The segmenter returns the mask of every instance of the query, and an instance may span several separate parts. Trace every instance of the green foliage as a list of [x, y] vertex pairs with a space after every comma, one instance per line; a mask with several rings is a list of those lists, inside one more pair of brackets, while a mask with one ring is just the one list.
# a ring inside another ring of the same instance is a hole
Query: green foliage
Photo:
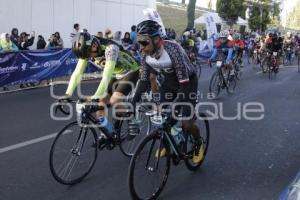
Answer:
[[[262, 8], [258, 4], [256, 4], [252, 6], [250, 10], [249, 23], [249, 25], [250, 29], [254, 31], [259, 30], [265, 31], [267, 29], [267, 25], [271, 22], [271, 19], [269, 15], [269, 11], [268, 6], [266, 6], [262, 5]], [[262, 9], [262, 18], [261, 15], [260, 8], [261, 9]]]
[[[187, 24], [187, 12], [185, 7], [179, 8], [178, 7], [176, 8], [166, 5], [157, 5], [157, 10], [159, 13], [166, 28], [173, 28], [175, 31], [177, 35], [181, 35], [186, 28]], [[197, 10], [195, 12], [195, 18], [197, 18], [203, 15], [205, 13]], [[205, 25], [203, 24], [197, 24], [195, 25], [197, 29], [197, 30], [205, 28]]]
[[[279, 25], [280, 17], [280, 8], [279, 3], [277, 3], [272, 0], [262, 0], [258, 3], [253, 3], [249, 5], [250, 11], [249, 21], [249, 25], [250, 29], [254, 31], [259, 30], [265, 31], [268, 27], [278, 27]], [[261, 15], [261, 10], [262, 12], [262, 18]]]
[[224, 19], [227, 23], [227, 24], [231, 26], [237, 21], [239, 16], [240, 16], [244, 17], [245, 13], [244, 15], [246, 9], [243, 3], [244, 3], [244, 0], [217, 0], [217, 6], [216, 4], [217, 11], [220, 17]]
[[289, 28], [294, 29], [300, 29], [300, 19], [299, 21], [300, 15], [300, 1], [298, 1], [298, 2], [292, 11], [292, 12], [289, 13], [287, 17], [287, 22], [286, 26]]
[[187, 20], [188, 18], [187, 28], [185, 29], [190, 30], [194, 28], [195, 12], [196, 0], [190, 0], [187, 8]]

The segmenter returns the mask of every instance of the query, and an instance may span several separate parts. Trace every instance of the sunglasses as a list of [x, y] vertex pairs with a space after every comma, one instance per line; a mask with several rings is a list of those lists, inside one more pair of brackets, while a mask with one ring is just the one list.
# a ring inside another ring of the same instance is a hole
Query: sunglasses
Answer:
[[144, 46], [148, 46], [150, 44], [150, 40], [139, 40], [141, 41], [137, 41], [140, 45]]

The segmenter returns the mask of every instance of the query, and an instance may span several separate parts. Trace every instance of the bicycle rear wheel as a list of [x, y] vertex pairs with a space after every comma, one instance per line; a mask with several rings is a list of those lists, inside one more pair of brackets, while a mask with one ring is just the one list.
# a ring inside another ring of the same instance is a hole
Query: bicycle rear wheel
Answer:
[[[137, 200], [148, 199], [156, 199], [162, 191], [167, 181], [169, 173], [170, 167], [170, 150], [168, 145], [165, 145], [165, 143], [158, 132], [156, 131], [145, 137], [142, 141], [137, 148], [132, 158], [129, 166], [129, 170], [128, 177], [130, 193], [133, 199]], [[165, 156], [160, 155], [163, 147], [165, 150]]]
[[198, 117], [197, 115], [195, 123], [198, 128], [200, 132], [201, 141], [203, 146], [203, 156], [202, 160], [198, 163], [193, 163], [192, 159], [194, 148], [194, 140], [191, 134], [186, 134], [185, 137], [185, 151], [187, 155], [190, 155], [188, 159], [185, 159], [185, 163], [187, 168], [192, 171], [196, 171], [202, 164], [205, 159], [208, 149], [210, 136], [210, 132], [209, 123], [207, 119], [207, 116], [203, 113], [199, 113]]
[[211, 100], [212, 99], [216, 99], [220, 93], [223, 82], [222, 81], [222, 77], [220, 77], [220, 74], [217, 70], [212, 76], [210, 82], [209, 91]]
[[240, 66], [241, 65], [237, 64], [233, 67], [235, 67], [235, 76], [237, 80], [241, 80], [242, 75], [242, 71]]
[[50, 162], [50, 169], [53, 176], [58, 182], [64, 184], [68, 185], [72, 185], [80, 182], [89, 174], [93, 167], [96, 161], [98, 149], [96, 144], [97, 142], [97, 136], [96, 131], [92, 128], [80, 127], [77, 121], [71, 123], [66, 126], [57, 134], [51, 147], [49, 160]]
[[139, 112], [138, 115], [138, 120], [142, 121], [141, 122], [140, 125], [139, 134], [135, 136], [133, 136], [129, 135], [128, 126], [128, 120], [122, 121], [121, 120], [120, 135], [120, 139], [121, 143], [120, 143], [119, 147], [122, 153], [126, 156], [130, 157], [133, 155], [136, 148], [139, 143], [144, 137], [150, 133], [151, 127], [150, 117], [145, 115], [145, 112]]
[[229, 94], [233, 94], [236, 87], [237, 82], [236, 79], [232, 78], [234, 79], [231, 78], [231, 80], [229, 76], [227, 79], [227, 93]]

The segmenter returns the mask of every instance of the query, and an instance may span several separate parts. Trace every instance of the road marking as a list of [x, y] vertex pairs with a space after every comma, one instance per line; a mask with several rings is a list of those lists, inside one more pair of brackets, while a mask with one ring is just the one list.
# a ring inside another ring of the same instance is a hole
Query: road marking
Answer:
[[[55, 137], [57, 135], [57, 131], [56, 133], [51, 134], [38, 138], [30, 140], [16, 144], [12, 145], [2, 148], [0, 148], [0, 154], [17, 149], [21, 148], [37, 143], [47, 140], [48, 140]], [[66, 130], [64, 134], [66, 134], [71, 132], [73, 131], [67, 130]]]

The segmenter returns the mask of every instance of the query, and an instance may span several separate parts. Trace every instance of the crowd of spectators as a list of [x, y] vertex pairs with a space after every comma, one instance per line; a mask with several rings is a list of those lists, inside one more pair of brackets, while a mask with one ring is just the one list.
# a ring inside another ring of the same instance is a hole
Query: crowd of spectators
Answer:
[[13, 28], [11, 32], [12, 33], [5, 32], [7, 33], [2, 33], [0, 37], [0, 53], [13, 52], [15, 52], [21, 50], [29, 50], [29, 48], [34, 49], [51, 49], [64, 48], [64, 44], [59, 32], [55, 32], [54, 34], [51, 34], [47, 41], [46, 41], [42, 35], [38, 35], [37, 43], [36, 44], [36, 48], [32, 47], [34, 43], [36, 34], [33, 30], [31, 34], [24, 32], [23, 32], [19, 34], [19, 32], [17, 28]]
[[[29, 50], [29, 46], [31, 49], [35, 49], [33, 46], [35, 38], [35, 33], [34, 31], [30, 34], [23, 32], [19, 35], [19, 32], [17, 28], [13, 28], [11, 33], [2, 33], [0, 36], [0, 52], [15, 52], [21, 50]], [[139, 48], [138, 44], [136, 40], [137, 34], [137, 27], [132, 24], [130, 32], [125, 32], [119, 31], [113, 32], [109, 29], [102, 31], [96, 32], [95, 35], [100, 38], [112, 39], [113, 40], [124, 48], [131, 52], [136, 59], [140, 56], [137, 50]], [[47, 40], [41, 35], [37, 35], [36, 49], [45, 49], [50, 50], [64, 48], [64, 43], [61, 37], [59, 32], [54, 32], [56, 33], [51, 34]], [[165, 30], [168, 39], [175, 40], [183, 44], [189, 38], [193, 37], [193, 39], [197, 38], [199, 43], [201, 41], [200, 32], [196, 32], [194, 29], [189, 32], [192, 34], [187, 34], [187, 32], [178, 38], [174, 30], [175, 29], [167, 28]], [[88, 29], [81, 29], [79, 24], [77, 23], [73, 25], [73, 31], [69, 34], [71, 43], [79, 32], [88, 32]], [[31, 84], [27, 85], [20, 85], [21, 88], [28, 86], [34, 86]]]

